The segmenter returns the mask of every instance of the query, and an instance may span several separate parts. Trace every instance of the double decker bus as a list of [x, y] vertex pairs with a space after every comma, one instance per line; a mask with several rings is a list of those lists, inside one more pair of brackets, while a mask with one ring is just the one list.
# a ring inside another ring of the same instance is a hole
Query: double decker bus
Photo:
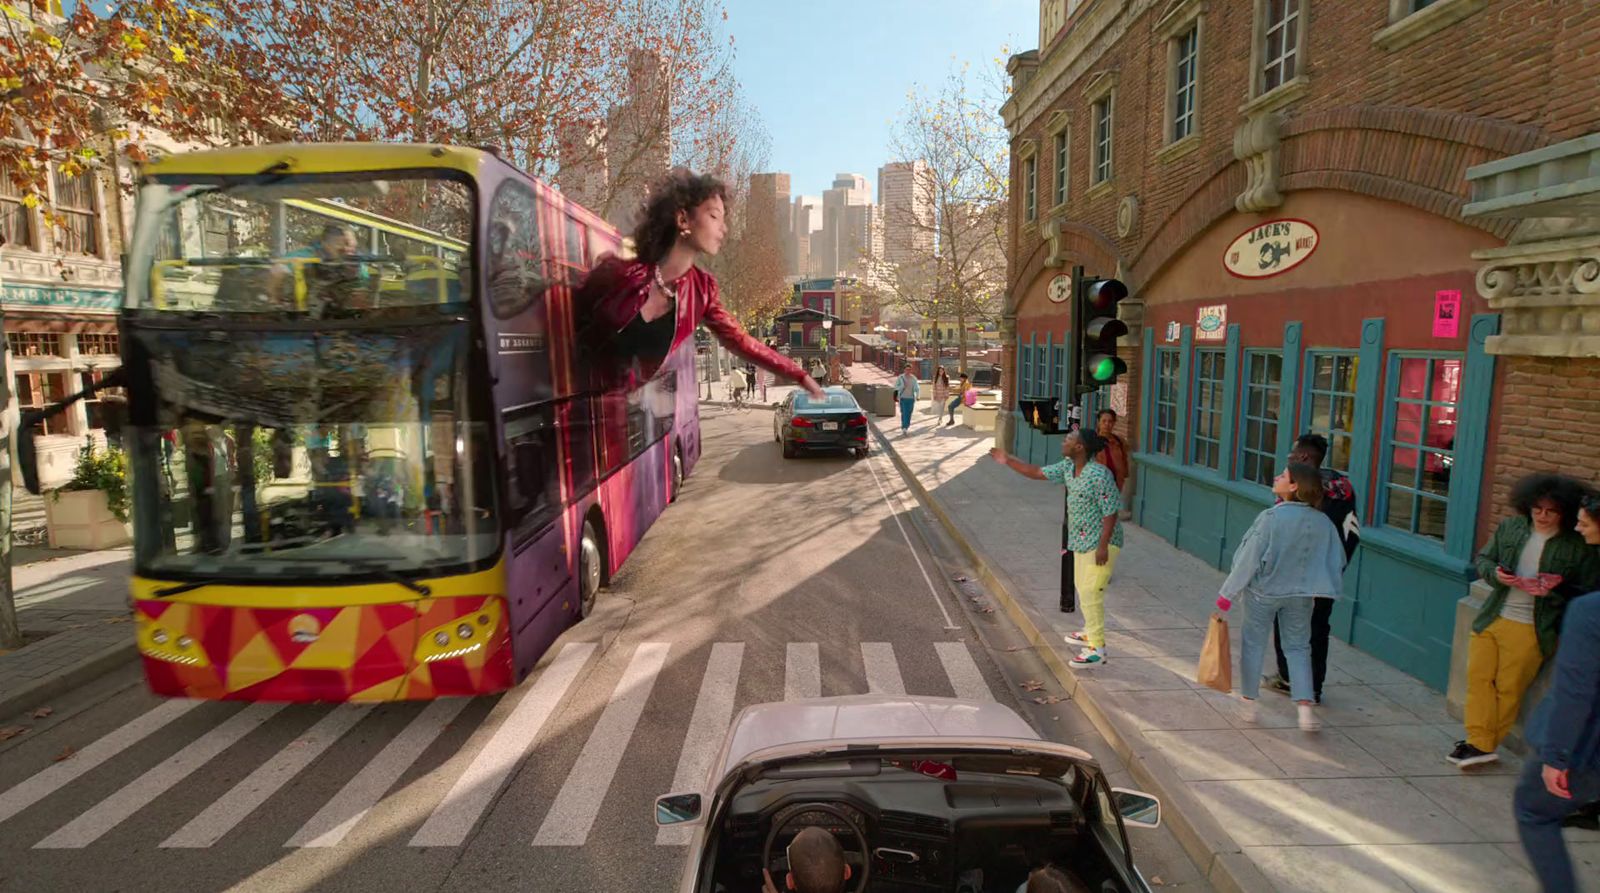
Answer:
[[[582, 278], [599, 257], [625, 248], [605, 221], [487, 151], [439, 145], [328, 144], [237, 148], [168, 156], [142, 169], [120, 321], [123, 372], [98, 386], [125, 384], [135, 560], [132, 587], [139, 650], [151, 689], [163, 695], [216, 699], [377, 701], [491, 693], [522, 680], [560, 633], [593, 611], [597, 595], [680, 488], [700, 454], [692, 339], [646, 375], [600, 375], [578, 336]], [[25, 479], [37, 490], [25, 424], [19, 440]]]

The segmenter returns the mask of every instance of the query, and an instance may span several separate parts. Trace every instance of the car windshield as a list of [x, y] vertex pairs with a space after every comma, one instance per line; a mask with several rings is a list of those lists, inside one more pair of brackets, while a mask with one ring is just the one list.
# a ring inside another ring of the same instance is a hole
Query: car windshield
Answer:
[[808, 395], [797, 394], [795, 398], [795, 407], [796, 411], [811, 410], [844, 409], [859, 409], [858, 404], [849, 393], [825, 393], [823, 398], [819, 400]]
[[434, 176], [385, 174], [299, 175], [267, 174], [227, 176], [163, 176], [148, 180], [141, 189], [127, 271], [126, 306], [133, 310], [222, 313], [266, 313], [327, 318], [350, 317], [395, 308], [469, 301], [471, 288], [468, 242], [473, 214], [472, 190], [466, 183]]

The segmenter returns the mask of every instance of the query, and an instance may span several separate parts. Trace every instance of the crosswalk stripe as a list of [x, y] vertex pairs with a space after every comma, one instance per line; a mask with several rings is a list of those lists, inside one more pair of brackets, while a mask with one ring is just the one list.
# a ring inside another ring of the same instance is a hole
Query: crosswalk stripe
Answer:
[[585, 842], [669, 651], [670, 643], [644, 643], [639, 646], [534, 839], [535, 846], [580, 846]]
[[788, 701], [821, 697], [819, 644], [815, 643], [791, 643], [787, 644], [784, 700]]
[[334, 708], [303, 735], [252, 772], [213, 804], [162, 843], [162, 848], [202, 848], [212, 846], [271, 797], [370, 712], [371, 705], [344, 704]]
[[935, 647], [957, 698], [981, 700], [994, 700], [993, 694], [978, 668], [966, 644], [959, 642], [937, 642]]
[[876, 642], [865, 642], [860, 645], [864, 661], [869, 692], [875, 694], [893, 694], [904, 695], [906, 691], [895, 657], [892, 644]]
[[543, 672], [459, 778], [455, 784], [410, 841], [410, 845], [422, 847], [460, 845], [499, 792], [517, 765], [533, 746], [541, 729], [596, 648], [595, 643], [569, 643]]
[[[705, 783], [713, 761], [726, 735], [733, 711], [744, 647], [743, 643], [715, 643], [690, 722], [671, 790], [675, 792], [698, 788]], [[657, 845], [687, 845], [693, 835], [688, 827], [663, 827], [658, 829]]]
[[168, 700], [102, 737], [73, 755], [71, 759], [56, 763], [0, 795], [0, 822], [7, 820], [47, 796], [200, 705], [199, 700]]
[[254, 703], [235, 714], [166, 760], [34, 846], [39, 849], [81, 848], [90, 844], [177, 784], [283, 709], [287, 705], [280, 703]]
[[312, 848], [337, 846], [381, 799], [445, 728], [471, 702], [467, 697], [434, 700], [369, 762], [284, 845], [288, 847], [305, 847]]

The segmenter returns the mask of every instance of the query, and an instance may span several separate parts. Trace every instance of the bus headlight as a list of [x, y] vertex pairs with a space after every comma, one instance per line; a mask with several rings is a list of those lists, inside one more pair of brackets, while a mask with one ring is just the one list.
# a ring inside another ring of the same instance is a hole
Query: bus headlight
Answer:
[[415, 658], [420, 663], [459, 658], [480, 652], [490, 647], [502, 622], [504, 611], [502, 598], [493, 598], [480, 605], [467, 618], [457, 617], [426, 631], [418, 640]]
[[159, 621], [140, 616], [136, 638], [140, 651], [146, 657], [171, 663], [204, 668], [211, 666], [211, 662], [203, 647], [189, 635], [158, 625]]

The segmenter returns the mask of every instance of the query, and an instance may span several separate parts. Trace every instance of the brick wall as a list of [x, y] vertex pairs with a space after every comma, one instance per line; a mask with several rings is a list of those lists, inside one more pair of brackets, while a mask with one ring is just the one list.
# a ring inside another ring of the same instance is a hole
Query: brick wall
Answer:
[[1486, 475], [1484, 503], [1479, 514], [1478, 544], [1484, 542], [1500, 519], [1506, 516], [1510, 489], [1519, 477], [1537, 471], [1560, 471], [1600, 487], [1600, 394], [1594, 387], [1600, 379], [1600, 359], [1575, 359], [1528, 357], [1500, 357], [1498, 371], [1501, 383], [1496, 402], [1496, 416]]

